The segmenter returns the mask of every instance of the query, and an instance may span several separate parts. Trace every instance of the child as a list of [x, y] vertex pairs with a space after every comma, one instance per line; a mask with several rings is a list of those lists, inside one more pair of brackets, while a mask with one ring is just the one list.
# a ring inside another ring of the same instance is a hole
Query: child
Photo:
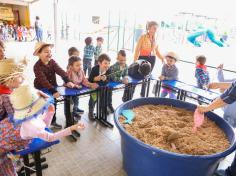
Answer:
[[[33, 54], [39, 57], [39, 59], [34, 66], [34, 70], [35, 76], [34, 84], [35, 88], [42, 90], [48, 93], [49, 92], [55, 99], [61, 96], [60, 95], [59, 93], [56, 89], [57, 85], [56, 78], [56, 74], [58, 74], [62, 78], [65, 83], [66, 86], [72, 88], [74, 87], [74, 85], [69, 79], [67, 74], [52, 58], [51, 49], [54, 45], [46, 43], [43, 42], [39, 42], [41, 43], [37, 43], [35, 50]], [[55, 112], [51, 125], [56, 128], [60, 129], [62, 126], [56, 123], [56, 114]], [[55, 102], [55, 106], [56, 108], [56, 104]]]
[[78, 56], [79, 58], [80, 53], [78, 49], [75, 47], [71, 47], [70, 49], [69, 47], [68, 53], [69, 57], [74, 56]]
[[[98, 84], [94, 83], [90, 83], [85, 76], [83, 70], [81, 69], [81, 65], [82, 63], [81, 58], [78, 57], [74, 55], [70, 57], [68, 63], [68, 69], [67, 71], [69, 79], [74, 83], [76, 88], [80, 88], [83, 86], [84, 86], [88, 87], [92, 89], [96, 89], [98, 86]], [[77, 96], [73, 96], [72, 98], [74, 106], [73, 107], [73, 113], [75, 120], [79, 121], [77, 120], [81, 117], [76, 113], [84, 113], [84, 110], [78, 108], [79, 103], [79, 99]]]
[[[111, 76], [111, 80], [117, 82], [121, 82], [125, 84], [126, 86], [129, 82], [128, 75], [128, 67], [126, 63], [126, 54], [124, 50], [121, 50], [118, 52], [117, 61], [114, 65], [111, 66], [111, 70], [112, 74]], [[128, 89], [127, 85], [125, 88], [125, 90], [122, 99], [124, 101], [125, 101], [127, 96], [126, 96]], [[112, 102], [112, 99], [109, 101]], [[112, 108], [113, 110], [113, 107], [109, 108], [111, 109]]]
[[10, 102], [9, 97], [13, 89], [17, 88], [22, 84], [24, 79], [23, 77], [23, 73], [25, 68], [25, 64], [22, 62], [18, 62], [18, 63], [13, 59], [5, 59], [0, 61], [0, 121], [7, 117], [7, 115], [14, 112], [12, 105]]
[[95, 50], [94, 46], [92, 44], [92, 39], [91, 37], [87, 37], [85, 40], [86, 47], [85, 45], [84, 49], [83, 64], [83, 69], [86, 76], [87, 69], [88, 71], [88, 75], [90, 75], [91, 70], [92, 66], [91, 63], [92, 65], [92, 60]]
[[[202, 89], [207, 89], [207, 85], [208, 85], [210, 81], [209, 74], [207, 70], [207, 67], [205, 65], [206, 61], [206, 57], [203, 55], [201, 55], [196, 57], [196, 62], [195, 77], [197, 81], [197, 86]], [[200, 105], [202, 102], [202, 100], [203, 98], [199, 96], [198, 99], [200, 100], [198, 101]]]
[[39, 97], [36, 90], [27, 85], [24, 85], [14, 90], [10, 96], [10, 100], [15, 111], [14, 114], [8, 114], [9, 118], [5, 118], [4, 120], [0, 121], [0, 132], [1, 136], [0, 141], [0, 176], [17, 176], [16, 170], [14, 166], [13, 162], [9, 157], [12, 151], [15, 151], [27, 148], [28, 145], [33, 138], [39, 138], [46, 141], [54, 141], [62, 137], [70, 135], [75, 130], [84, 129], [84, 125], [81, 123], [74, 125], [56, 133], [49, 133], [44, 129], [50, 125], [54, 112], [54, 105], [50, 104], [50, 100], [45, 98]]
[[[90, 75], [89, 76], [89, 82], [96, 83], [100, 86], [105, 86], [108, 82], [109, 81], [108, 78], [111, 73], [110, 68], [109, 70], [110, 64], [110, 60], [109, 56], [105, 54], [101, 54], [98, 58], [98, 65], [97, 65], [93, 67]], [[95, 105], [97, 101], [97, 100], [91, 93], [89, 103], [89, 118], [90, 120], [94, 120], [94, 116], [93, 113]], [[108, 95], [108, 97], [110, 96], [112, 95]], [[109, 101], [108, 104], [110, 103]]]
[[[161, 80], [178, 80], [178, 69], [175, 64], [178, 59], [178, 57], [174, 52], [170, 52], [165, 56], [166, 60], [166, 64], [163, 65], [162, 69], [162, 73], [160, 77], [158, 78]], [[169, 93], [169, 98], [176, 99], [176, 97], [175, 92], [168, 88], [163, 88], [161, 93], [161, 97], [166, 97]]]
[[98, 58], [99, 56], [102, 52], [102, 46], [104, 39], [101, 37], [97, 37], [97, 46], [95, 47], [94, 60], [95, 58], [94, 65], [94, 66], [98, 64]]

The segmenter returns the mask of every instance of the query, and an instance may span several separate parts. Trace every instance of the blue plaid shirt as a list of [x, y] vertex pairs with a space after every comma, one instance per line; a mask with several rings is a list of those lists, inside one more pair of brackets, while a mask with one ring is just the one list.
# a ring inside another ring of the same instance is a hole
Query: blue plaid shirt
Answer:
[[208, 71], [206, 71], [200, 68], [196, 68], [195, 72], [195, 76], [197, 80], [197, 83], [199, 88], [203, 88], [203, 86], [208, 85], [210, 81], [210, 79]]
[[88, 45], [84, 47], [84, 54], [83, 58], [86, 59], [90, 59], [91, 61], [93, 57], [95, 52], [95, 47], [92, 45]]

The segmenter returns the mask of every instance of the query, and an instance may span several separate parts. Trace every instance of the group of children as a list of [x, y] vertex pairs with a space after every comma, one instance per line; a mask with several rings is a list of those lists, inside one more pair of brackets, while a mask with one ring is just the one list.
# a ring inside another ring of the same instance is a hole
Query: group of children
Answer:
[[[210, 82], [209, 72], [208, 72], [206, 64], [205, 66], [206, 61], [206, 57], [204, 55], [200, 55], [196, 57], [195, 77], [196, 79], [197, 87], [203, 89], [207, 90], [208, 89], [208, 85]], [[178, 80], [178, 76], [179, 72], [178, 68], [176, 67], [176, 63], [178, 60], [178, 56], [173, 52], [170, 52], [165, 55], [166, 63], [163, 65], [161, 75], [159, 78], [161, 80]], [[168, 94], [170, 98], [176, 99], [176, 96], [175, 91], [174, 91], [164, 85], [160, 96], [162, 97], [166, 97]], [[199, 97], [199, 104], [203, 103], [202, 102], [202, 97]]]
[[[63, 70], [52, 57], [52, 44], [41, 42], [36, 45], [33, 55], [38, 57], [38, 61], [34, 64], [34, 72], [35, 76], [34, 85], [35, 88], [44, 92], [39, 92], [35, 94], [35, 90], [30, 89], [28, 86], [21, 86], [24, 79], [23, 72], [25, 68], [25, 62], [16, 63], [9, 59], [4, 59], [0, 61], [1, 66], [0, 71], [0, 134], [4, 134], [5, 137], [0, 139], [0, 148], [5, 145], [4, 141], [7, 140], [11, 141], [18, 140], [18, 145], [9, 147], [0, 152], [0, 174], [16, 175], [11, 159], [7, 158], [8, 149], [14, 150], [22, 148], [29, 143], [31, 138], [38, 137], [50, 141], [71, 134], [72, 130], [83, 129], [84, 125], [80, 123], [54, 134], [50, 134], [41, 129], [50, 125], [59, 129], [63, 127], [56, 122], [56, 115], [55, 110], [56, 106], [55, 99], [61, 96], [57, 89], [56, 75], [60, 76], [64, 82], [64, 86], [71, 88], [80, 88], [84, 86], [94, 89], [102, 86], [106, 86], [109, 81], [121, 82], [126, 85], [129, 83], [128, 72], [128, 66], [126, 63], [126, 51], [120, 50], [117, 55], [117, 59], [115, 64], [110, 66], [111, 60], [107, 54], [101, 54], [102, 51], [101, 46], [103, 39], [98, 36], [96, 48], [92, 46], [92, 38], [85, 38], [86, 45], [84, 51], [83, 61], [79, 56], [80, 52], [76, 47], [72, 47], [68, 50], [69, 60], [68, 58], [67, 72]], [[179, 57], [173, 52], [168, 52], [165, 57], [166, 61], [163, 66], [160, 80], [178, 80], [178, 69], [175, 65]], [[204, 89], [209, 82], [209, 75], [205, 65], [206, 59], [203, 55], [196, 58], [196, 70], [195, 75], [197, 79], [198, 86]], [[73, 110], [72, 114], [77, 122], [80, 118], [80, 114], [84, 112], [79, 106], [79, 100], [76, 96], [72, 98], [73, 104]], [[91, 93], [89, 101], [89, 112], [88, 116], [90, 120], [94, 120], [94, 108], [98, 98]], [[112, 105], [112, 91], [109, 90], [107, 100], [108, 104], [107, 108], [109, 113], [113, 113], [114, 109]], [[163, 88], [161, 96], [165, 97], [169, 94], [170, 98], [176, 98], [174, 92], [167, 88]], [[15, 124], [10, 119], [16, 116], [22, 109], [24, 117], [20, 116], [20, 123]], [[31, 120], [44, 114], [40, 122], [41, 126], [33, 129], [36, 120]], [[22, 101], [27, 101], [27, 94], [30, 102], [25, 103], [27, 111], [22, 107], [17, 102]], [[54, 99], [54, 106], [51, 105], [46, 94], [51, 95]], [[18, 125], [14, 133], [12, 131], [16, 124]], [[41, 130], [41, 133], [34, 132], [35, 129]], [[93, 59], [94, 54], [94, 67], [91, 66]], [[125, 91], [122, 100], [126, 100]], [[88, 69], [88, 77], [85, 76]], [[14, 136], [10, 135], [11, 132]]]

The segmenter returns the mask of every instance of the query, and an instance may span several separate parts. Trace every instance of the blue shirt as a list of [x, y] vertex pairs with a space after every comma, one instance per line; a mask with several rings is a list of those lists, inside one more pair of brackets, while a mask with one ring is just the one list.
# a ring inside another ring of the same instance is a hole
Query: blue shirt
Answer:
[[236, 100], [236, 81], [234, 81], [231, 86], [231, 87], [226, 90], [220, 97], [225, 103], [230, 104], [234, 103]]

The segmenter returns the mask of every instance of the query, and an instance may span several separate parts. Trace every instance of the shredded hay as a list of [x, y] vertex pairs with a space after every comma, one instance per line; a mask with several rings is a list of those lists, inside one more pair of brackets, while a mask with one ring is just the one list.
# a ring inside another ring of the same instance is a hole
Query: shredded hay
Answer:
[[230, 144], [224, 132], [212, 121], [206, 118], [202, 126], [198, 129], [196, 133], [193, 133], [193, 112], [188, 111], [183, 109], [173, 107], [161, 105], [145, 105], [132, 109], [135, 113], [135, 119], [131, 125], [127, 124], [123, 124], [125, 118], [121, 116], [119, 120], [124, 127], [128, 133], [145, 143], [165, 150], [177, 153], [195, 155], [208, 155], [217, 153], [222, 152], [229, 148]]

